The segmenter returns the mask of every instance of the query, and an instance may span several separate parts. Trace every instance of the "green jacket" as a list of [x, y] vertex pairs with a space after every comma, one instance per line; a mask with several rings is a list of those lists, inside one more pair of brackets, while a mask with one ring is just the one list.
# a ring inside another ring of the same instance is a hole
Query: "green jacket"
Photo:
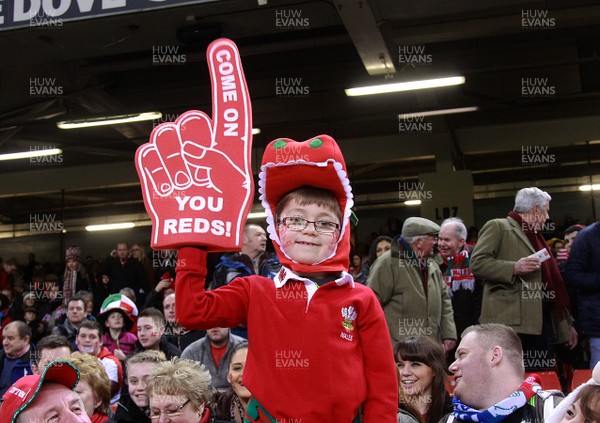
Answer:
[[[512, 327], [519, 333], [537, 335], [542, 333], [542, 300], [545, 296], [553, 293], [544, 292], [541, 277], [541, 269], [522, 276], [513, 275], [515, 263], [520, 259], [536, 252], [517, 221], [511, 217], [489, 220], [481, 230], [474, 250], [471, 257], [470, 267], [472, 272], [476, 277], [484, 280], [482, 307], [480, 323], [501, 323]], [[559, 322], [553, 313], [554, 343], [563, 343], [568, 341], [568, 320], [564, 319]]]
[[426, 293], [418, 264], [412, 251], [402, 241], [393, 243], [392, 249], [379, 257], [372, 265], [367, 283], [375, 292], [383, 308], [393, 345], [402, 339], [410, 336], [425, 335], [430, 336], [440, 341], [444, 339], [457, 339], [452, 307], [446, 284], [438, 266], [432, 259], [427, 259], [428, 288]]

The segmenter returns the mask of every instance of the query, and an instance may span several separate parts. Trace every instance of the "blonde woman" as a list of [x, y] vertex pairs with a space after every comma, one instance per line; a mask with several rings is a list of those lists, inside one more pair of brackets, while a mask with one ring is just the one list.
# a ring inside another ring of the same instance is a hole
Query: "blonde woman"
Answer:
[[146, 389], [149, 401], [148, 415], [152, 422], [158, 422], [162, 416], [172, 423], [206, 423], [211, 421], [211, 411], [209, 407], [212, 400], [212, 396], [209, 389], [211, 378], [209, 372], [197, 362], [178, 358], [159, 364], [150, 377]]
[[166, 361], [164, 353], [154, 350], [147, 350], [134, 355], [128, 358], [126, 362], [126, 368], [127, 392], [122, 391], [121, 399], [118, 405], [115, 420], [121, 423], [146, 423], [150, 421], [146, 413], [149, 405], [146, 390], [148, 380], [153, 372], [159, 364]]

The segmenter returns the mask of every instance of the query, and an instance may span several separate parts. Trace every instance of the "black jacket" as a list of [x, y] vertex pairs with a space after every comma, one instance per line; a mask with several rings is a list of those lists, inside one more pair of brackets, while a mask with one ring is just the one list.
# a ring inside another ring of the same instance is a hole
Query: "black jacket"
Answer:
[[594, 337], [600, 337], [600, 314], [597, 307], [600, 303], [600, 260], [597, 259], [600, 255], [600, 221], [583, 229], [577, 236], [570, 252], [565, 274], [567, 286], [576, 289], [577, 295], [578, 317], [577, 325], [583, 335]]
[[[159, 342], [159, 350], [163, 352], [168, 360], [170, 360], [174, 357], [181, 357], [181, 351], [178, 347], [171, 343], [167, 341], [163, 335]], [[134, 354], [141, 352], [146, 350], [138, 340], [136, 343], [137, 348]]]
[[150, 418], [136, 405], [128, 394], [122, 390], [120, 399], [114, 419], [110, 422], [117, 423], [151, 423]]

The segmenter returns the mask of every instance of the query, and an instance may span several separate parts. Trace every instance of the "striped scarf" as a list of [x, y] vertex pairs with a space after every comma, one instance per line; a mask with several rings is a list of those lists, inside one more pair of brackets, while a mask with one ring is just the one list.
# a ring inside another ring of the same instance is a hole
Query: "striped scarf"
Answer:
[[454, 397], [453, 400], [454, 409], [453, 414], [455, 418], [460, 420], [481, 423], [499, 423], [518, 409], [523, 407], [541, 388], [537, 383], [531, 383], [527, 380], [522, 383], [520, 387], [507, 398], [501, 401], [487, 409], [482, 411], [474, 409], [462, 403], [458, 398]]
[[67, 270], [66, 275], [63, 282], [63, 294], [64, 298], [63, 303], [66, 307], [70, 298], [74, 296], [76, 287], [75, 287], [77, 275], [75, 270]]
[[444, 259], [444, 263], [447, 267], [444, 273], [444, 279], [450, 291], [450, 295], [459, 290], [467, 290], [474, 293], [475, 285], [475, 278], [469, 268], [470, 264], [470, 259], [468, 250], [463, 248], [455, 257]]

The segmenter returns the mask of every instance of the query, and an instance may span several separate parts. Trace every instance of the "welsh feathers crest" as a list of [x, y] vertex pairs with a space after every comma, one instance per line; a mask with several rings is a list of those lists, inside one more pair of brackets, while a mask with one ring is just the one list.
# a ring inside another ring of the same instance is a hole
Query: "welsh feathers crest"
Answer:
[[353, 323], [356, 319], [357, 318], [357, 314], [353, 306], [348, 306], [350, 307], [343, 307], [341, 310], [342, 315], [344, 319], [342, 323], [342, 325], [345, 329], [349, 331], [353, 331], [354, 329]]

